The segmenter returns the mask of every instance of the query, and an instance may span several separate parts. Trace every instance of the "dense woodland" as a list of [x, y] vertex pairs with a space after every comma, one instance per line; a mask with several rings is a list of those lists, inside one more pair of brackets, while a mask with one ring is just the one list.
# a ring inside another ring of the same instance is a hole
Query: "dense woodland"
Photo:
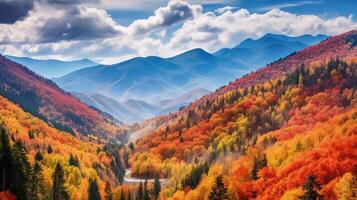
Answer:
[[[61, 200], [69, 199], [110, 200], [138, 200], [161, 199], [185, 200], [256, 199], [310, 200], [321, 199], [335, 199], [348, 200], [357, 198], [357, 59], [355, 44], [357, 32], [352, 32], [330, 39], [320, 44], [276, 62], [257, 72], [244, 77], [243, 80], [249, 80], [245, 86], [240, 79], [174, 114], [157, 119], [161, 125], [158, 129], [134, 143], [125, 145], [118, 139], [119, 135], [107, 135], [85, 134], [79, 137], [50, 125], [43, 119], [35, 117], [31, 112], [27, 112], [8, 98], [0, 96], [0, 195], [0, 199]], [[131, 176], [155, 180], [130, 185], [124, 181], [126, 168], [131, 168]], [[336, 45], [335, 57], [328, 52], [323, 56], [318, 53], [317, 49], [322, 49], [326, 46]], [[315, 52], [315, 60], [309, 55], [307, 61], [302, 58], [295, 62], [291, 62], [291, 56], [305, 56], [310, 50]], [[278, 74], [269, 78], [258, 75], [268, 69]]]

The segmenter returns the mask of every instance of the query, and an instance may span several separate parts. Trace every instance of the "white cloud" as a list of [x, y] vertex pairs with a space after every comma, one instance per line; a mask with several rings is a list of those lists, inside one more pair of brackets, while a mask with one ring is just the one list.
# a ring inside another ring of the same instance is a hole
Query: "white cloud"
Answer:
[[338, 17], [325, 20], [315, 15], [298, 15], [276, 9], [270, 11], [263, 14], [251, 13], [244, 9], [241, 9], [235, 12], [226, 12], [220, 15], [209, 12], [185, 23], [181, 28], [175, 32], [169, 44], [170, 49], [177, 49], [181, 50], [200, 47], [210, 51], [215, 51], [221, 48], [235, 45], [248, 37], [257, 38], [267, 33], [286, 34], [284, 35], [296, 36], [304, 34], [325, 34], [332, 35], [355, 29], [357, 28], [357, 23], [353, 22], [352, 17]]
[[[299, 15], [274, 9], [262, 14], [249, 12], [248, 10], [242, 9], [235, 11], [228, 7], [223, 8], [218, 12], [209, 12], [203, 13], [201, 5], [193, 5], [179, 0], [175, 0], [156, 10], [153, 15], [145, 19], [135, 21], [130, 25], [126, 27], [116, 23], [106, 11], [86, 5], [74, 5], [81, 9], [77, 15], [69, 15], [67, 10], [61, 8], [36, 4], [34, 10], [30, 12], [27, 18], [12, 25], [0, 25], [0, 41], [8, 43], [0, 46], [0, 51], [6, 54], [35, 57], [50, 58], [61, 58], [66, 60], [88, 58], [108, 64], [132, 57], [154, 55], [167, 57], [195, 48], [201, 48], [213, 52], [221, 48], [234, 46], [246, 38], [258, 38], [267, 33], [283, 34], [293, 36], [305, 34], [321, 34], [334, 35], [357, 28], [357, 23], [353, 21], [351, 17], [339, 17], [324, 19], [314, 15]], [[103, 38], [98, 36], [93, 39], [81, 40], [72, 35], [72, 40], [51, 41], [46, 43], [35, 43], [41, 40], [41, 28], [50, 18], [64, 20], [63, 16], [67, 16], [62, 24], [66, 28], [72, 28], [81, 23], [80, 19], [94, 19], [107, 28], [112, 28], [119, 33]], [[68, 16], [74, 16], [75, 20], [68, 19]], [[174, 27], [176, 31], [169, 30]]]
[[164, 28], [172, 25], [198, 16], [202, 14], [203, 9], [201, 5], [191, 5], [186, 2], [177, 0], [174, 0], [169, 2], [167, 6], [161, 7], [155, 11], [154, 15], [146, 19], [137, 20], [132, 23], [128, 28], [128, 33], [134, 35], [140, 35], [148, 33], [155, 30]]
[[105, 10], [91, 7], [84, 5], [71, 4], [66, 6], [54, 6], [45, 2], [36, 1], [34, 5], [34, 9], [30, 11], [26, 18], [13, 24], [0, 24], [0, 44], [13, 43], [32, 43], [55, 42], [66, 40], [76, 40], [102, 38], [109, 37], [120, 34], [122, 27], [113, 20]]
[[219, 8], [214, 11], [220, 14], [222, 14], [229, 11], [233, 11], [233, 10], [238, 8], [236, 7], [228, 6], [224, 6], [226, 7]]

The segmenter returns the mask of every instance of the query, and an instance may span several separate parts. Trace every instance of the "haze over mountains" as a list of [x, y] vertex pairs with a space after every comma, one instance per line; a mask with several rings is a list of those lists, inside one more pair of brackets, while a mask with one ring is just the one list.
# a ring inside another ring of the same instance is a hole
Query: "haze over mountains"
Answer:
[[[171, 105], [171, 108], [166, 107], [161, 104], [163, 100], [174, 99], [186, 94], [193, 90], [200, 88], [211, 91], [257, 68], [282, 57], [311, 45], [315, 44], [327, 38], [324, 34], [315, 36], [307, 35], [296, 37], [272, 34], [268, 34], [256, 40], [250, 39], [245, 40], [235, 47], [230, 49], [226, 48], [212, 54], [207, 52], [202, 49], [194, 49], [170, 58], [164, 58], [153, 56], [144, 58], [140, 57], [112, 65], [102, 65], [81, 69], [61, 77], [53, 79], [61, 88], [72, 93], [83, 101], [92, 106], [102, 109], [125, 122], [134, 122], [149, 118], [159, 114], [165, 114], [186, 105], [181, 102], [176, 105]], [[135, 107], [134, 111], [126, 102], [129, 100], [135, 100], [140, 105], [144, 105], [151, 109], [140, 109], [142, 106]], [[193, 101], [200, 96], [195, 95], [195, 98], [187, 98]], [[120, 110], [114, 109], [106, 109], [116, 107]], [[95, 103], [92, 98], [96, 99]]]

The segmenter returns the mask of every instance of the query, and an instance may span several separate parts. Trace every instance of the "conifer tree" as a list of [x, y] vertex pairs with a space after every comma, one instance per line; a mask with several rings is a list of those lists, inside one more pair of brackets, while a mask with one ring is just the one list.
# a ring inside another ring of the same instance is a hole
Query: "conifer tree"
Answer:
[[122, 189], [121, 191], [120, 200], [125, 200], [124, 190]]
[[5, 129], [1, 125], [0, 130], [0, 139], [1, 143], [0, 160], [0, 171], [1, 169], [0, 176], [0, 187], [1, 191], [11, 190], [10, 191], [10, 192], [14, 192], [13, 190], [16, 183], [15, 175], [16, 177], [16, 175], [13, 170], [15, 163], [13, 156], [11, 152], [12, 151], [8, 134], [7, 134]]
[[101, 200], [100, 197], [99, 189], [98, 185], [97, 180], [93, 179], [95, 180], [90, 179], [89, 181], [88, 196], [88, 200]]
[[154, 198], [157, 199], [158, 199], [161, 189], [160, 181], [158, 176], [156, 176], [154, 180]]
[[144, 186], [143, 200], [150, 200], [149, 191], [148, 190], [147, 183], [147, 179], [145, 179]]
[[318, 189], [319, 191], [321, 188], [319, 184], [316, 179], [316, 176], [312, 175], [310, 175], [309, 177], [308, 175], [307, 181], [303, 186], [303, 190], [305, 191], [303, 195], [298, 197], [301, 200], [319, 200], [323, 199], [323, 196], [318, 193]]
[[131, 200], [132, 198], [131, 199], [131, 194], [129, 190], [128, 195], [128, 196], [127, 200]]
[[53, 149], [52, 149], [51, 145], [48, 145], [47, 152], [49, 154], [53, 153]]
[[209, 199], [212, 200], [228, 200], [229, 198], [227, 193], [227, 189], [224, 184], [223, 181], [223, 179], [221, 175], [220, 175], [218, 176], [217, 177], [215, 183], [213, 187], [209, 196]]
[[53, 182], [52, 199], [55, 200], [68, 200], [69, 198], [69, 196], [66, 190], [64, 176], [64, 172], [61, 165], [58, 162], [55, 169], [55, 170], [53, 174]]
[[33, 169], [31, 173], [30, 182], [30, 189], [29, 200], [39, 200], [44, 198], [45, 194], [44, 179], [42, 171], [42, 167], [39, 162], [35, 162]]
[[138, 189], [137, 198], [135, 199], [139, 200], [142, 200], [143, 198], [143, 189], [142, 182], [140, 182]]
[[79, 167], [79, 163], [78, 159], [71, 154], [68, 163], [69, 161], [69, 165], [72, 166]]
[[29, 191], [29, 181], [31, 173], [31, 166], [28, 160], [26, 152], [23, 144], [21, 141], [17, 141], [14, 146], [14, 151], [13, 151], [15, 163], [13, 171], [15, 172], [17, 177], [16, 186], [14, 193], [17, 197], [17, 199], [21, 200], [23, 199], [24, 200], [28, 199]]
[[105, 200], [113, 200], [113, 194], [111, 188], [111, 186], [109, 182], [106, 182], [105, 191]]
[[35, 156], [36, 161], [42, 161], [43, 160], [43, 156], [41, 152], [39, 151], [38, 151]]

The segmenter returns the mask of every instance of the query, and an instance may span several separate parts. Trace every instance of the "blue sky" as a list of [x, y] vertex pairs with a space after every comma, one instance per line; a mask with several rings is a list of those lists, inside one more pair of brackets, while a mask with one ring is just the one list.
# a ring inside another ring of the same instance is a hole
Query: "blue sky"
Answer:
[[138, 0], [0, 0], [0, 53], [5, 54], [38, 58], [52, 58], [66, 60], [88, 58], [98, 62], [110, 64], [134, 57], [154, 55], [168, 57], [195, 48], [202, 48], [211, 53], [225, 47], [233, 47], [243, 40], [249, 38], [258, 38], [267, 33], [283, 34], [293, 36], [305, 34], [319, 34], [334, 35], [357, 28], [356, 16], [357, 4], [355, 0], [305, 0], [301, 1], [263, 0]]
[[[203, 5], [205, 11], [213, 11], [219, 8], [226, 6], [231, 6], [237, 9], [241, 8], [245, 8], [253, 12], [262, 13], [272, 8], [279, 8], [286, 11], [298, 14], [312, 14], [320, 16], [326, 18], [331, 17], [342, 16], [346, 16], [353, 15], [353, 19], [356, 20], [357, 18], [356, 14], [357, 12], [357, 1], [351, 0], [315, 0], [311, 1], [307, 0], [299, 1], [273, 0], [237, 0], [233, 1], [217, 1], [212, 3], [202, 4], [204, 1], [196, 1]], [[134, 8], [126, 9], [116, 9], [114, 10], [108, 9], [108, 12], [112, 15], [115, 20], [124, 25], [129, 25], [133, 21], [137, 19], [150, 17], [149, 16], [153, 13], [156, 8], [154, 7], [143, 7]], [[161, 1], [162, 2], [155, 5], [159, 6], [164, 6], [168, 1]]]

